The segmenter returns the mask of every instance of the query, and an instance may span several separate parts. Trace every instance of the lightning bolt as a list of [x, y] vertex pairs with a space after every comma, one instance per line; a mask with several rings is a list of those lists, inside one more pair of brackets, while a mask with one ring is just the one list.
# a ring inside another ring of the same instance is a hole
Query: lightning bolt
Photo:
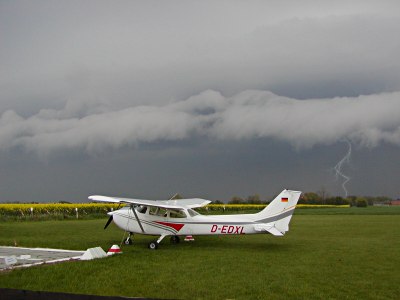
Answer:
[[347, 199], [348, 193], [346, 186], [346, 185], [351, 179], [350, 177], [343, 173], [342, 169], [344, 164], [349, 163], [352, 151], [352, 147], [351, 143], [347, 140], [345, 140], [348, 145], [348, 150], [345, 156], [336, 164], [334, 168], [336, 180], [338, 180], [340, 176], [343, 180], [342, 187], [344, 191], [345, 195], [345, 199], [346, 197]]

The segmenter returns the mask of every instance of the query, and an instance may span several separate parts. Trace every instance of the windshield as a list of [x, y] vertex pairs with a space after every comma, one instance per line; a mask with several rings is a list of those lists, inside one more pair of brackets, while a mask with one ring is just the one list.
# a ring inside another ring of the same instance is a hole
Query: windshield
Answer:
[[140, 205], [136, 210], [140, 213], [145, 214], [147, 210], [147, 206]]
[[200, 214], [192, 209], [189, 209], [187, 210], [190, 216], [193, 217], [198, 215]]

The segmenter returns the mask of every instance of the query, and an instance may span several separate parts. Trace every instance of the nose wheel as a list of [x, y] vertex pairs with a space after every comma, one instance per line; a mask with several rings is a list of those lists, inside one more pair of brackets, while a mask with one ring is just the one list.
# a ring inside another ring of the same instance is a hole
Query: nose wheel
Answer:
[[133, 238], [132, 240], [133, 233], [131, 232], [129, 232], [129, 236], [124, 240], [124, 244], [127, 245], [132, 245], [133, 243]]

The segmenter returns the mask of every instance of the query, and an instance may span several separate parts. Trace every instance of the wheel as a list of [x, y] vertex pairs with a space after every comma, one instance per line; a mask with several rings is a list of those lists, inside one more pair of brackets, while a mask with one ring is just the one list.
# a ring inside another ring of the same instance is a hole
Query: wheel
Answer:
[[131, 238], [129, 237], [128, 237], [124, 240], [124, 244], [127, 245], [132, 245], [133, 242]]
[[181, 241], [180, 240], [179, 236], [173, 235], [170, 239], [172, 244], [177, 244]]
[[156, 250], [158, 247], [158, 245], [157, 241], [153, 241], [148, 244], [148, 248], [151, 250]]

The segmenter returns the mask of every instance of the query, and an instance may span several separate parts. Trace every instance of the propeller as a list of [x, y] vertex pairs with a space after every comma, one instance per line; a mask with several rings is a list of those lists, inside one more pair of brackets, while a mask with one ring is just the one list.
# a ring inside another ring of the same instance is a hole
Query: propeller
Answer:
[[104, 227], [105, 230], [113, 220], [113, 216], [111, 215], [106, 224]]
[[[104, 227], [105, 230], [113, 220], [113, 215], [110, 215], [110, 216], [105, 226]], [[120, 202], [117, 208], [117, 210], [118, 210], [121, 204]]]

